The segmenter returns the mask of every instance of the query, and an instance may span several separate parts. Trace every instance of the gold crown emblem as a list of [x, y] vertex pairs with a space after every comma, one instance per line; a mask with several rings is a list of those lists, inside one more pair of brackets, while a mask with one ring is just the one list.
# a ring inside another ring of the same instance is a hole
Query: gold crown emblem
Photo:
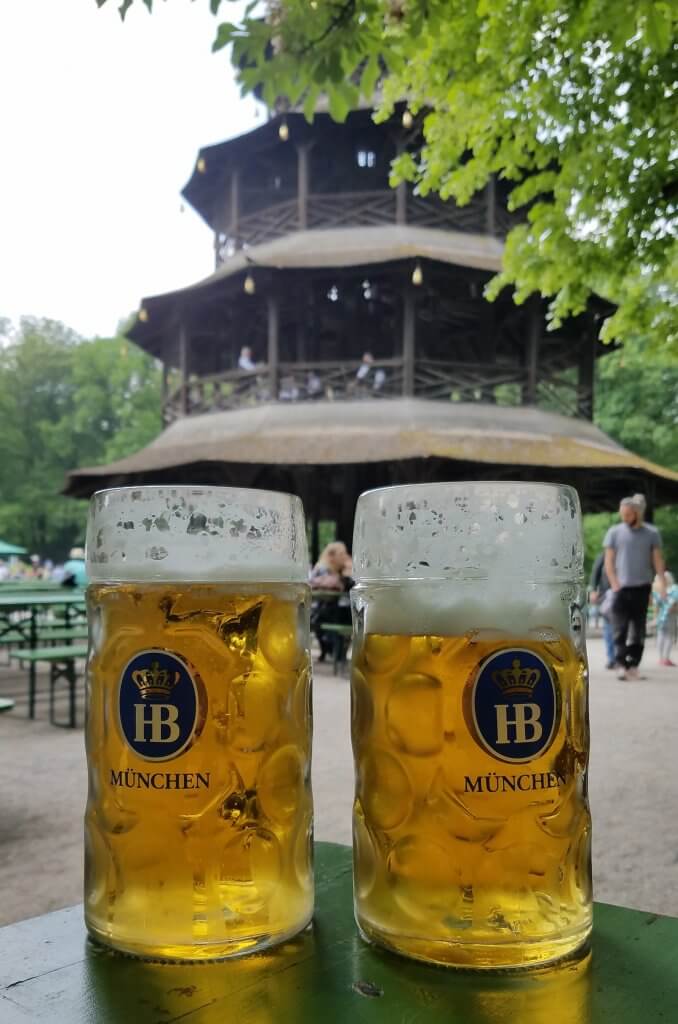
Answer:
[[160, 667], [158, 661], [153, 661], [150, 667], [132, 672], [132, 679], [144, 699], [154, 695], [169, 696], [172, 690], [180, 681], [180, 671], [175, 671], [173, 680], [169, 671]]
[[492, 679], [496, 686], [505, 694], [531, 694], [541, 678], [541, 671], [535, 668], [521, 667], [520, 659], [513, 659], [512, 668], [492, 672]]

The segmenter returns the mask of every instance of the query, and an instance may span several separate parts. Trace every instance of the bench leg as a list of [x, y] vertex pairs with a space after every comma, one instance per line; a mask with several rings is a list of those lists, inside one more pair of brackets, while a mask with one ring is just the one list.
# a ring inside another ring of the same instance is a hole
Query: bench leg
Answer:
[[34, 720], [35, 716], [36, 681], [36, 665], [34, 661], [31, 661], [29, 665], [29, 718]]
[[[75, 704], [76, 694], [76, 684], [77, 678], [74, 659], [68, 659], [61, 663], [51, 663], [50, 668], [50, 696], [49, 715], [51, 724], [61, 727], [76, 728], [76, 708]], [[58, 722], [55, 717], [55, 692], [56, 684], [61, 679], [65, 679], [68, 685], [69, 709], [69, 716], [67, 722]]]
[[49, 719], [51, 724], [55, 724], [54, 720], [55, 700], [55, 689], [57, 678], [57, 668], [55, 664], [51, 663], [50, 666], [50, 678], [49, 701]]
[[68, 667], [69, 701], [69, 724], [70, 728], [76, 728], [76, 707], [75, 703], [76, 695], [76, 672], [74, 660], [70, 660]]

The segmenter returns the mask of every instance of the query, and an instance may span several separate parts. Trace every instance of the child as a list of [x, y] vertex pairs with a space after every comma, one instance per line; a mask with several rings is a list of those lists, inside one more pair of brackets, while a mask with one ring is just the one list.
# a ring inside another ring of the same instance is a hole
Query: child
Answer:
[[672, 647], [678, 637], [678, 588], [671, 573], [667, 571], [664, 575], [666, 586], [666, 595], [663, 599], [656, 590], [658, 577], [655, 577], [654, 594], [657, 636], [657, 643], [660, 665], [670, 667], [675, 666], [670, 657]]

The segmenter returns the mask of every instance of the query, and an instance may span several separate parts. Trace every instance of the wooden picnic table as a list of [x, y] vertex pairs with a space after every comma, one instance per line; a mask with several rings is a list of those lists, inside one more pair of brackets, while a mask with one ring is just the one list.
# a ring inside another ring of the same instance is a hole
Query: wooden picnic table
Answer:
[[[71, 608], [80, 614], [85, 608], [85, 595], [83, 590], [62, 590], [43, 592], [37, 590], [26, 593], [13, 592], [7, 593], [0, 592], [0, 641], [7, 633], [20, 634], [28, 650], [34, 650], [38, 642], [38, 614], [46, 608], [63, 607], [65, 628], [69, 628]], [[36, 661], [31, 661], [29, 665], [29, 716], [32, 720], [35, 716], [36, 672]], [[16, 613], [26, 613], [24, 618], [16, 618]]]
[[220, 1024], [231, 1021], [246, 1024], [543, 1024], [667, 1024], [676, 1020], [678, 981], [674, 958], [678, 942], [678, 919], [601, 904], [595, 905], [593, 954], [577, 964], [538, 971], [488, 974], [448, 970], [402, 959], [362, 942], [352, 920], [351, 849], [333, 844], [316, 844], [316, 912], [312, 929], [270, 952], [221, 963], [180, 965], [147, 963], [101, 950], [86, 940], [81, 905], [0, 928], [0, 1020], [5, 1024], [36, 1024], [60, 1021], [76, 1024]]

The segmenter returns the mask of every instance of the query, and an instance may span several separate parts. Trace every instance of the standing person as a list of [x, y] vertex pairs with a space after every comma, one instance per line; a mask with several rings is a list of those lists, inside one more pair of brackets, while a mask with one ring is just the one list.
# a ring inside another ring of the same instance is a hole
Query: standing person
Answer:
[[665, 565], [661, 549], [661, 537], [656, 527], [643, 523], [644, 501], [642, 494], [621, 500], [619, 512], [621, 522], [608, 530], [603, 543], [605, 551], [604, 566], [614, 597], [611, 613], [618, 679], [636, 680], [640, 678], [638, 667], [643, 654], [647, 614], [652, 583], [655, 573], [660, 576], [659, 593], [665, 594], [664, 572]]
[[602, 617], [603, 625], [602, 629], [606, 652], [606, 668], [611, 670], [615, 668], [616, 664], [613, 628], [610, 619], [609, 613], [604, 612], [601, 607], [605, 594], [609, 592], [610, 586], [604, 566], [604, 555], [602, 551], [594, 561], [591, 574], [589, 599], [592, 605], [596, 606]]
[[671, 648], [678, 638], [678, 589], [673, 576], [670, 572], [666, 571], [663, 577], [665, 587], [663, 597], [660, 591], [659, 586], [662, 581], [659, 576], [656, 577], [653, 590], [656, 614], [657, 644], [659, 656], [659, 664], [666, 667], [675, 667], [675, 663], [671, 659]]

